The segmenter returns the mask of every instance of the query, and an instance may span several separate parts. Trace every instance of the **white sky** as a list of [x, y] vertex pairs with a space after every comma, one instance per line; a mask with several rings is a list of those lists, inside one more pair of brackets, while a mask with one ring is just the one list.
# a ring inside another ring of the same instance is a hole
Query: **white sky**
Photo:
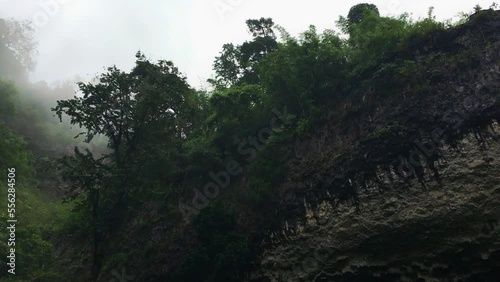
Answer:
[[35, 37], [39, 43], [39, 53], [37, 69], [31, 76], [32, 81], [45, 80], [49, 83], [60, 80], [71, 79], [78, 75], [85, 80], [92, 78], [114, 64], [127, 71], [133, 67], [136, 52], [140, 50], [150, 58], [171, 60], [187, 76], [191, 86], [198, 87], [206, 85], [205, 80], [211, 77], [213, 60], [219, 53], [223, 44], [231, 42], [240, 43], [251, 38], [246, 29], [245, 20], [251, 18], [270, 17], [293, 35], [297, 35], [313, 24], [321, 31], [326, 28], [335, 28], [335, 22], [341, 14], [346, 16], [350, 8], [356, 4], [366, 2], [376, 4], [382, 15], [410, 12], [416, 17], [425, 17], [430, 6], [435, 6], [435, 13], [439, 19], [447, 19], [455, 17], [461, 11], [469, 12], [477, 3], [487, 9], [494, 0], [460, 0], [456, 1], [402, 0], [347, 1], [324, 0], [147, 0], [0, 0], [0, 18], [30, 19], [39, 27]]

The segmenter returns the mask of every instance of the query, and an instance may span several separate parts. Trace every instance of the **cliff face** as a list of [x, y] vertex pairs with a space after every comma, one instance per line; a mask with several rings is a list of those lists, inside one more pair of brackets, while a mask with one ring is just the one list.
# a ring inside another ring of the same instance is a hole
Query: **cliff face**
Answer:
[[[460, 139], [460, 150], [456, 151], [446, 146], [441, 147], [445, 161], [439, 166], [440, 182], [427, 179], [425, 191], [416, 180], [410, 180], [410, 187], [395, 183], [393, 187], [381, 190], [373, 185], [359, 192], [359, 209], [348, 203], [334, 206], [331, 201], [310, 202], [303, 199], [304, 213], [302, 217], [287, 220], [288, 229], [284, 228], [281, 234], [271, 236], [269, 246], [262, 259], [259, 271], [254, 274], [252, 281], [416, 281], [420, 278], [430, 281], [462, 280], [477, 281], [494, 281], [492, 277], [497, 277], [500, 258], [500, 168], [499, 164], [500, 144], [492, 138], [480, 145], [472, 133]], [[496, 123], [488, 132], [495, 136], [500, 130]]]
[[360, 100], [345, 104], [343, 114], [333, 116], [311, 135], [297, 142], [294, 147], [296, 158], [292, 161], [287, 179], [280, 188], [282, 199], [276, 215], [282, 224], [262, 242], [262, 253], [255, 270], [249, 277], [248, 281], [495, 281], [500, 275], [500, 145], [500, 21], [500, 11], [483, 11], [473, 16], [465, 25], [429, 37], [423, 45], [416, 48], [414, 63], [425, 72], [413, 75], [421, 75], [423, 88], [417, 91], [407, 90], [390, 99], [380, 99], [372, 89], [367, 89]]

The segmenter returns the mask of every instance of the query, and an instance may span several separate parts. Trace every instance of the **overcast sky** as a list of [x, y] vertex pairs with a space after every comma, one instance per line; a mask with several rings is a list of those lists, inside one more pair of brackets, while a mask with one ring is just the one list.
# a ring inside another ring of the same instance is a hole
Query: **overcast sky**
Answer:
[[[31, 19], [37, 28], [36, 38], [39, 43], [39, 52], [37, 70], [30, 76], [33, 81], [45, 80], [49, 83], [60, 80], [71, 79], [78, 75], [87, 80], [103, 72], [104, 68], [115, 64], [123, 70], [130, 70], [134, 63], [136, 51], [141, 50], [150, 58], [172, 60], [175, 64], [187, 77], [192, 86], [199, 87], [206, 85], [205, 81], [212, 75], [212, 62], [219, 53], [223, 44], [231, 42], [240, 43], [249, 38], [244, 21], [250, 18], [271, 17], [294, 36], [304, 31], [313, 23], [320, 31], [326, 28], [335, 28], [335, 22], [340, 15], [346, 15], [351, 7], [361, 1], [313, 0], [136, 0], [0, 0], [0, 18]], [[425, 17], [430, 6], [435, 6], [435, 13], [439, 19], [447, 19], [455, 17], [461, 11], [470, 11], [478, 3], [485, 9], [492, 4], [493, 0], [430, 1], [426, 0], [375, 0], [366, 2], [376, 4], [382, 15], [397, 14], [404, 12], [412, 13], [416, 17]]]

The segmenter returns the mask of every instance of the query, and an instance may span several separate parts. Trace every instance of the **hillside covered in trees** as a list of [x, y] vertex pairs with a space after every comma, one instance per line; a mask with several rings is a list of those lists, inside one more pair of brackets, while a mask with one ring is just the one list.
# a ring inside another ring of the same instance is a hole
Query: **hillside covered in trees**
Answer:
[[[191, 88], [184, 74], [169, 60], [152, 61], [138, 51], [133, 70], [122, 70], [113, 65], [91, 82], [67, 82], [56, 85], [29, 82], [27, 73], [36, 66], [36, 45], [29, 22], [0, 19], [0, 168], [3, 172], [0, 195], [6, 202], [0, 213], [3, 223], [9, 219], [7, 174], [14, 168], [17, 213], [15, 276], [2, 271], [0, 281], [229, 281], [493, 281], [500, 276], [499, 197], [499, 161], [500, 15], [496, 6], [477, 10], [456, 23], [436, 21], [431, 8], [426, 18], [416, 20], [405, 14], [398, 17], [382, 17], [374, 4], [358, 4], [336, 22], [338, 26], [320, 33], [313, 26], [295, 38], [270, 18], [248, 19], [249, 40], [241, 44], [226, 43], [214, 61], [215, 76], [209, 80], [210, 89]], [[11, 247], [6, 240], [0, 241], [1, 254], [8, 254]], [[0, 230], [2, 238], [9, 238], [9, 229]], [[467, 164], [478, 160], [479, 164], [467, 171]], [[315, 247], [326, 244], [319, 255]], [[2, 264], [7, 265], [10, 259], [3, 255]]]

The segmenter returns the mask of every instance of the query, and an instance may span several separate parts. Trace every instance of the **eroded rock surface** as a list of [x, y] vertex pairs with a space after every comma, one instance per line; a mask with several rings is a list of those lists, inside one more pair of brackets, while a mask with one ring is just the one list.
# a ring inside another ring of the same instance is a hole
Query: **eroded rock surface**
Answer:
[[[401, 189], [396, 185], [383, 191], [371, 186], [359, 194], [359, 209], [349, 203], [333, 206], [327, 200], [314, 207], [305, 201], [306, 210], [302, 221], [284, 228], [283, 233], [274, 235], [269, 241], [271, 246], [263, 256], [259, 272], [253, 274], [253, 281], [493, 281], [500, 269], [500, 143], [493, 138], [480, 145], [471, 133], [460, 141], [460, 151], [442, 147], [445, 161], [439, 167], [440, 181], [429, 178], [424, 191], [415, 178], [410, 189]], [[499, 137], [500, 127], [495, 123], [491, 135]]]

